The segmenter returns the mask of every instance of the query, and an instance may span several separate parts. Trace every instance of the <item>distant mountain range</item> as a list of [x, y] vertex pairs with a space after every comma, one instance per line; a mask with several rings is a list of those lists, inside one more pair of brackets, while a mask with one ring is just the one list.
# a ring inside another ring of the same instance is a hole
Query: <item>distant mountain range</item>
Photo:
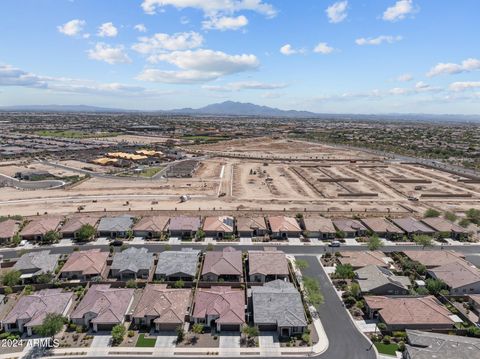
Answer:
[[82, 105], [38, 105], [10, 106], [0, 107], [0, 111], [9, 112], [61, 112], [98, 113], [119, 113], [124, 112], [139, 113], [176, 114], [208, 116], [237, 116], [260, 117], [304, 118], [330, 119], [345, 120], [392, 120], [446, 121], [480, 122], [480, 115], [431, 114], [339, 114], [317, 113], [306, 111], [286, 110], [253, 104], [230, 101], [226, 101], [221, 103], [211, 104], [197, 109], [189, 108], [166, 110], [150, 111], [130, 110], [114, 108], [110, 108]]

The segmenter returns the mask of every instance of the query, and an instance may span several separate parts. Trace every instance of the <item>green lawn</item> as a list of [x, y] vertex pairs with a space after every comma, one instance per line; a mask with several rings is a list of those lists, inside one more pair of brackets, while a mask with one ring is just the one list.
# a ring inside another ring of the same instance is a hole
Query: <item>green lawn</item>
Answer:
[[36, 131], [35, 134], [41, 136], [47, 137], [66, 138], [77, 139], [88, 138], [109, 137], [113, 137], [119, 135], [119, 133], [111, 132], [104, 132], [94, 133], [82, 131], [74, 130], [42, 130], [40, 131]]
[[140, 334], [137, 341], [135, 346], [138, 347], [154, 347], [156, 342], [156, 339], [152, 338], [145, 338], [145, 334]]
[[397, 355], [395, 353], [398, 349], [398, 345], [396, 344], [386, 344], [379, 342], [375, 342], [374, 344], [380, 354], [385, 354], [393, 356]]
[[139, 175], [143, 177], [152, 177], [162, 170], [165, 167], [152, 167], [150, 168], [145, 168]]

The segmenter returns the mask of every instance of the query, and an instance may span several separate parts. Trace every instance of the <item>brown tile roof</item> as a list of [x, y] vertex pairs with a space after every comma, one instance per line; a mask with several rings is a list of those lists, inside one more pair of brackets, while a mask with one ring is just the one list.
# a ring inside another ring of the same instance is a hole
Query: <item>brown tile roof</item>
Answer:
[[99, 217], [93, 216], [79, 216], [77, 217], [73, 217], [68, 219], [66, 223], [64, 224], [60, 230], [60, 233], [73, 233], [79, 231], [82, 227], [83, 226], [88, 224], [94, 227], [97, 223], [99, 219]]
[[199, 288], [197, 291], [195, 296], [193, 318], [204, 318], [208, 315], [218, 315], [219, 317], [215, 322], [222, 324], [241, 324], [245, 323], [245, 300], [244, 291], [240, 289], [234, 289], [230, 287], [218, 286], [214, 286], [210, 288]]
[[82, 319], [86, 313], [92, 313], [96, 316], [92, 321], [93, 323], [104, 324], [111, 324], [123, 322], [124, 317], [128, 309], [133, 297], [134, 289], [116, 288], [112, 288], [107, 284], [97, 285], [92, 285], [88, 290], [87, 293], [71, 315], [71, 318], [76, 319]]
[[305, 218], [304, 221], [306, 231], [312, 232], [329, 233], [335, 233], [336, 231], [333, 225], [333, 223], [331, 219], [322, 217], [312, 217], [308, 218]]
[[170, 223], [169, 227], [170, 231], [197, 231], [200, 227], [201, 223], [200, 222], [200, 218], [198, 217], [194, 217], [180, 216], [178, 217], [174, 217], [170, 219]]
[[444, 265], [449, 263], [458, 261], [462, 261], [465, 257], [464, 255], [458, 252], [447, 250], [439, 251], [435, 251], [435, 254], [433, 256], [431, 251], [418, 251], [408, 250], [403, 252], [404, 254], [412, 260], [416, 261], [430, 268]]
[[100, 249], [91, 249], [91, 250], [72, 252], [68, 259], [65, 263], [61, 270], [61, 273], [70, 272], [80, 272], [86, 275], [96, 275], [94, 274], [102, 275], [103, 272], [106, 266], [106, 261], [109, 255], [109, 252], [101, 252]]
[[150, 216], [146, 217], [143, 217], [133, 228], [134, 231], [142, 231], [161, 232], [165, 230], [170, 219], [169, 217], [163, 216]]
[[13, 237], [18, 231], [20, 225], [19, 221], [13, 220], [14, 219], [9, 219], [4, 221], [0, 222], [0, 238], [5, 239], [9, 239]]
[[241, 232], [252, 231], [256, 229], [265, 230], [267, 229], [264, 217], [240, 217], [236, 219], [237, 223], [237, 230]]
[[301, 229], [297, 222], [295, 218], [291, 217], [281, 216], [269, 216], [268, 219], [272, 232], [301, 232]]
[[480, 272], [477, 268], [465, 261], [458, 261], [452, 262], [429, 270], [429, 273], [431, 273], [437, 278], [441, 280], [445, 283], [451, 288], [457, 288], [480, 282]]
[[469, 296], [471, 300], [475, 303], [480, 306], [480, 294], [470, 294]]
[[369, 218], [361, 219], [361, 222], [369, 229], [374, 232], [379, 233], [389, 233], [402, 234], [405, 232], [384, 218], [379, 217], [377, 218]]
[[394, 219], [390, 220], [397, 226], [403, 230], [408, 233], [419, 233], [432, 234], [436, 232], [428, 226], [421, 222], [411, 217], [406, 217], [408, 218], [402, 218]]
[[204, 263], [202, 271], [202, 275], [209, 273], [213, 273], [217, 275], [242, 275], [243, 270], [242, 261], [242, 252], [231, 247], [227, 247], [220, 251], [210, 251], [206, 252]]
[[332, 221], [334, 222], [333, 223], [338, 230], [344, 232], [355, 232], [361, 230], [365, 231], [368, 229], [360, 223], [360, 221], [352, 219], [336, 219]]
[[425, 218], [421, 220], [422, 222], [426, 224], [430, 227], [439, 232], [447, 232], [462, 233], [467, 234], [468, 232], [466, 229], [454, 223], [443, 218], [437, 217], [433, 217], [435, 218]]
[[284, 252], [270, 249], [265, 249], [264, 251], [256, 250], [252, 250], [248, 251], [249, 265], [249, 275], [259, 274], [268, 275], [289, 275], [288, 263]]
[[337, 257], [341, 264], [350, 264], [353, 268], [359, 268], [364, 267], [368, 265], [374, 265], [384, 267], [388, 267], [388, 259], [386, 255], [380, 251], [341, 251], [341, 257]]
[[203, 226], [203, 230], [209, 232], [207, 231], [224, 232], [233, 232], [233, 225], [234, 221], [233, 217], [227, 216], [221, 216], [217, 217], [206, 217]]
[[28, 236], [43, 235], [52, 230], [56, 231], [62, 220], [62, 217], [44, 217], [42, 218], [35, 219], [28, 223], [22, 230], [20, 234], [23, 236]]
[[182, 324], [185, 320], [186, 315], [190, 304], [191, 290], [189, 289], [168, 289], [166, 284], [148, 284], [145, 288], [134, 312], [133, 317], [138, 318], [147, 316], [150, 317], [156, 317], [154, 321], [156, 323], [165, 323]]
[[416, 297], [398, 297], [376, 296], [365, 296], [366, 303], [371, 309], [378, 310], [380, 315], [387, 325], [393, 324], [410, 326], [408, 325], [452, 325], [453, 327], [454, 322], [451, 318], [452, 314], [448, 309], [441, 305], [439, 301], [434, 296]]

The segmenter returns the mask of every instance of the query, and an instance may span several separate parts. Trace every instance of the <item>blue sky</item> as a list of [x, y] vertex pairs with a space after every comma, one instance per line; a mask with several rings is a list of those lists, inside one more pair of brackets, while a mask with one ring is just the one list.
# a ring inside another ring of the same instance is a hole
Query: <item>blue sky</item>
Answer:
[[480, 113], [480, 39], [478, 35], [480, 4], [479, 0], [296, 0], [1, 0], [0, 8], [0, 106], [28, 104], [81, 104], [149, 110], [194, 107], [227, 100], [250, 102], [279, 108], [338, 113]]

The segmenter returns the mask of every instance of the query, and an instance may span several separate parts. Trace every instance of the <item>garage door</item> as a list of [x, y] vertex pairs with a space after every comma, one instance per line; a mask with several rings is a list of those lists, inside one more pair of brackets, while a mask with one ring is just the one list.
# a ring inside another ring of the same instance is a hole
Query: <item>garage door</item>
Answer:
[[180, 324], [168, 323], [162, 323], [158, 324], [158, 330], [161, 331], [175, 331], [179, 325]]
[[230, 325], [222, 324], [221, 327], [221, 331], [240, 331], [240, 326], [238, 325]]
[[97, 324], [97, 331], [111, 331], [114, 325], [110, 324]]
[[259, 331], [267, 331], [272, 332], [270, 331], [275, 331], [277, 330], [277, 326], [274, 324], [266, 324], [262, 325], [258, 325]]

